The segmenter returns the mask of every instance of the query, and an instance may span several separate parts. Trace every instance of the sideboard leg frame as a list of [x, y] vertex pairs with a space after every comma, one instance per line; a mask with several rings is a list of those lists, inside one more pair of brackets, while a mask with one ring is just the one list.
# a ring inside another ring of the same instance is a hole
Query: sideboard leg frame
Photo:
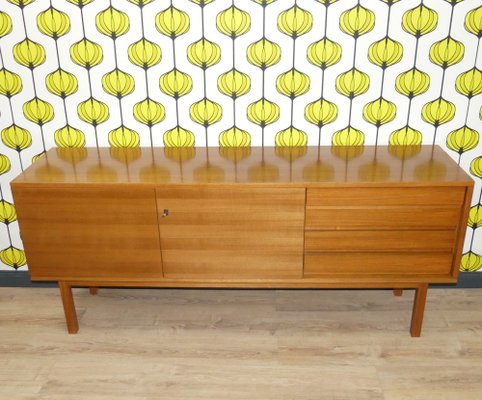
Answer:
[[62, 281], [58, 282], [63, 305], [66, 321], [68, 332], [69, 334], [73, 334], [77, 333], [79, 328], [78, 323], [72, 291], [72, 286], [66, 282]]
[[428, 284], [422, 284], [417, 288], [416, 288], [413, 307], [411, 324], [410, 333], [412, 337], [419, 337], [421, 333], [422, 325], [427, 293]]
[[91, 295], [97, 295], [98, 293], [98, 288], [96, 287], [89, 287], [89, 291]]
[[402, 296], [403, 294], [403, 289], [400, 289], [396, 288], [398, 289], [393, 289], [393, 292], [394, 296]]

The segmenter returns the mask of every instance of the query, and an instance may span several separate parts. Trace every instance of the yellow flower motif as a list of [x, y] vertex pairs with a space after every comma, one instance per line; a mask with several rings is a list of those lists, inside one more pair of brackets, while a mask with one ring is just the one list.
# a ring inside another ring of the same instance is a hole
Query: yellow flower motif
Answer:
[[464, 72], [459, 75], [456, 79], [455, 87], [458, 92], [468, 97], [469, 99], [481, 93], [482, 93], [482, 71], [476, 68], [472, 68], [472, 69]]
[[139, 7], [143, 7], [148, 4], [155, 0], [127, 0], [130, 2], [139, 6]]
[[403, 53], [403, 46], [399, 42], [395, 41], [388, 37], [382, 39], [373, 43], [369, 46], [368, 57], [371, 62], [376, 65], [384, 69], [397, 63], [402, 59]]
[[422, 141], [422, 135], [419, 131], [412, 128], [408, 126], [402, 128], [395, 131], [391, 133], [389, 140], [389, 145], [400, 146], [416, 146], [421, 145]]
[[218, 31], [225, 35], [229, 36], [233, 39], [242, 35], [249, 31], [250, 27], [250, 15], [242, 10], [239, 9], [233, 5], [227, 9], [219, 13], [216, 18], [216, 24]]
[[292, 126], [281, 131], [276, 134], [275, 139], [275, 145], [281, 147], [295, 147], [306, 146], [308, 141], [307, 134], [303, 131], [296, 128]]
[[482, 206], [479, 202], [479, 204], [472, 206], [469, 213], [468, 223], [467, 224], [470, 228], [475, 230], [476, 229], [482, 226]]
[[7, 225], [15, 221], [16, 221], [17, 217], [15, 208], [13, 204], [3, 199], [1, 200], [0, 201], [0, 222], [1, 222]]
[[144, 38], [136, 42], [131, 44], [128, 49], [128, 57], [131, 62], [132, 63], [146, 70], [151, 67], [157, 64], [161, 61], [162, 55], [160, 46]]
[[219, 138], [219, 145], [222, 147], [246, 147], [250, 146], [251, 140], [249, 133], [234, 126], [220, 133]]
[[61, 69], [57, 69], [57, 70], [47, 75], [46, 80], [46, 85], [48, 90], [52, 93], [63, 98], [65, 98], [76, 92], [78, 88], [78, 84], [77, 79], [74, 75], [68, 72]]
[[54, 118], [54, 111], [52, 105], [49, 103], [44, 101], [37, 97], [36, 97], [31, 100], [27, 102], [23, 105], [23, 111], [24, 115], [28, 120], [37, 124], [41, 126], [50, 121]]
[[95, 127], [101, 123], [106, 121], [109, 117], [109, 111], [108, 106], [104, 103], [99, 101], [92, 97], [78, 104], [77, 111], [80, 119], [88, 123], [93, 125]]
[[276, 64], [280, 61], [281, 55], [281, 49], [279, 45], [265, 38], [253, 43], [248, 46], [247, 53], [247, 58], [250, 63], [264, 70]]
[[363, 146], [364, 142], [364, 138], [365, 136], [363, 132], [350, 126], [345, 128], [334, 133], [332, 140], [332, 146]]
[[13, 268], [17, 269], [25, 265], [26, 265], [26, 257], [24, 251], [13, 246], [11, 246], [1, 251], [0, 252], [0, 259], [4, 264]]
[[75, 5], [76, 5], [81, 8], [95, 0], [66, 0], [69, 2]]
[[413, 35], [417, 38], [421, 36], [429, 33], [433, 31], [437, 26], [438, 20], [438, 16], [436, 12], [421, 3], [421, 4], [416, 7], [405, 12], [402, 19], [402, 28], [407, 32]]
[[[265, 7], [270, 4], [278, 0], [253, 0], [257, 3], [263, 6], [264, 7]], [[196, 1], [200, 1], [198, 0], [193, 0]]]
[[202, 38], [188, 46], [187, 53], [188, 60], [193, 64], [203, 69], [206, 69], [216, 64], [220, 61], [221, 57], [221, 50], [219, 45], [204, 38]]
[[379, 127], [393, 120], [396, 116], [396, 108], [395, 104], [381, 97], [365, 105], [363, 111], [363, 116], [365, 120], [377, 127]]
[[435, 64], [440, 66], [445, 69], [460, 62], [464, 55], [464, 45], [460, 42], [453, 39], [450, 36], [446, 38], [436, 42], [431, 46], [430, 51], [430, 60]]
[[54, 138], [56, 145], [62, 148], [79, 148], [85, 146], [85, 137], [82, 131], [67, 125], [55, 131]]
[[7, 0], [11, 3], [15, 5], [21, 7], [19, 8], [23, 8], [28, 5], [34, 2], [36, 0]]
[[334, 121], [337, 117], [338, 113], [338, 109], [336, 105], [322, 98], [308, 104], [305, 108], [305, 119], [320, 128]]
[[119, 69], [117, 69], [105, 74], [102, 78], [102, 86], [105, 92], [120, 99], [121, 98], [133, 92], [135, 87], [134, 80], [132, 76], [124, 72]]
[[309, 62], [323, 69], [325, 69], [339, 62], [341, 58], [342, 50], [340, 45], [336, 43], [325, 37], [320, 40], [309, 45], [307, 52], [307, 57]]
[[37, 15], [37, 25], [40, 31], [44, 34], [56, 40], [70, 31], [70, 20], [67, 14], [56, 9], [50, 6], [48, 9], [41, 13]]
[[218, 89], [221, 93], [234, 99], [235, 99], [249, 92], [251, 87], [250, 80], [249, 76], [235, 69], [233, 69], [222, 74], [218, 78]]
[[114, 40], [129, 31], [129, 19], [127, 15], [123, 12], [116, 9], [111, 6], [96, 15], [96, 26], [99, 32], [105, 35], [110, 37]]
[[278, 29], [283, 33], [295, 39], [300, 36], [310, 31], [312, 27], [313, 22], [313, 18], [311, 14], [307, 11], [299, 7], [295, 4], [293, 7], [280, 13], [278, 17]]
[[177, 99], [189, 93], [192, 89], [192, 79], [189, 75], [182, 72], [176, 69], [174, 69], [164, 74], [160, 78], [160, 88], [162, 92], [168, 95]]
[[482, 6], [479, 7], [468, 12], [465, 18], [465, 29], [469, 32], [475, 35], [480, 39], [482, 36]]
[[163, 140], [166, 148], [180, 148], [193, 147], [195, 144], [195, 139], [194, 134], [190, 131], [179, 126], [177, 126], [165, 132]]
[[21, 92], [22, 88], [22, 81], [20, 76], [4, 68], [0, 69], [0, 94], [1, 94], [9, 98]]
[[208, 99], [205, 98], [191, 105], [190, 110], [190, 116], [193, 121], [205, 127], [207, 127], [221, 120], [222, 116], [222, 109], [219, 104]]
[[288, 97], [293, 100], [295, 98], [308, 92], [310, 85], [310, 78], [305, 74], [294, 68], [278, 76], [276, 81], [276, 85], [278, 92]]
[[482, 156], [479, 156], [472, 160], [472, 161], [470, 165], [470, 172], [475, 176], [481, 179], [482, 179]]
[[0, 175], [2, 175], [10, 171], [11, 167], [10, 159], [6, 156], [2, 154], [0, 154]]
[[336, 90], [341, 94], [345, 95], [351, 99], [366, 92], [369, 88], [370, 82], [369, 76], [365, 73], [354, 68], [339, 75], [336, 79]]
[[400, 93], [410, 98], [417, 96], [427, 91], [429, 87], [430, 83], [430, 79], [429, 75], [415, 68], [412, 69], [398, 75], [396, 79], [396, 90]]
[[202, 7], [203, 7], [208, 4], [212, 2], [213, 1], [215, 0], [190, 0], [193, 2], [201, 6]]
[[264, 98], [262, 98], [257, 101], [249, 105], [247, 111], [247, 116], [248, 120], [258, 125], [263, 128], [268, 125], [278, 120], [280, 115], [280, 109], [278, 105]]
[[[337, 1], [339, 0], [316, 0], [321, 3], [327, 7], [332, 4], [336, 2]], [[394, 1], [399, 1], [397, 0], [396, 0]], [[382, 0], [384, 1], [386, 0]]]
[[460, 154], [471, 150], [475, 148], [479, 142], [479, 132], [466, 126], [464, 126], [449, 133], [447, 137], [446, 143], [448, 148]]
[[124, 126], [119, 127], [109, 132], [108, 137], [108, 141], [111, 147], [118, 148], [128, 148], [139, 147], [140, 140], [139, 135], [137, 132]]
[[452, 103], [440, 97], [440, 98], [426, 104], [422, 108], [422, 119], [427, 122], [437, 127], [450, 121], [454, 118], [455, 114], [455, 105]]
[[32, 137], [29, 131], [16, 125], [11, 125], [1, 131], [1, 138], [4, 145], [10, 148], [19, 152], [31, 146], [32, 142]]
[[73, 44], [70, 49], [70, 56], [73, 62], [89, 70], [91, 68], [101, 63], [103, 58], [103, 54], [101, 46], [85, 38]]
[[375, 16], [373, 12], [367, 9], [360, 5], [358, 5], [342, 13], [340, 17], [340, 29], [344, 32], [356, 38], [371, 31], [374, 27], [375, 23]]
[[157, 30], [161, 33], [173, 39], [180, 36], [188, 31], [190, 26], [190, 23], [188, 14], [172, 6], [171, 6], [157, 14], [155, 19], [156, 25]]
[[8, 14], [4, 13], [5, 12], [0, 11], [0, 38], [7, 35], [8, 34], [12, 31], [12, 23], [11, 19]]
[[460, 271], [465, 272], [474, 272], [479, 270], [482, 266], [482, 257], [479, 255], [471, 251], [468, 252], [463, 254], [462, 257], [461, 262]]
[[147, 98], [142, 101], [135, 104], [134, 107], [133, 113], [136, 120], [150, 127], [164, 120], [165, 116], [165, 110], [163, 105], [152, 100]]
[[22, 65], [31, 69], [33, 69], [44, 63], [46, 58], [44, 49], [41, 45], [27, 38], [24, 40], [14, 45], [13, 50], [14, 57], [17, 62]]

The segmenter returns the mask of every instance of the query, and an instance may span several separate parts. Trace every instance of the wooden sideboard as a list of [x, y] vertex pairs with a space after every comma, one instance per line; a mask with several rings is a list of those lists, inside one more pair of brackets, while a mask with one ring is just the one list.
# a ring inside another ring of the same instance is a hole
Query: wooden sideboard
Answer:
[[438, 146], [366, 147], [238, 148], [147, 148], [124, 149], [94, 148], [72, 149], [53, 148], [11, 183], [31, 280], [59, 282], [69, 334], [77, 332], [78, 326], [71, 288], [77, 286], [103, 287], [323, 288], [392, 288], [398, 296], [404, 288], [416, 288], [411, 327], [412, 336], [420, 336], [428, 283], [456, 283], [474, 181]]

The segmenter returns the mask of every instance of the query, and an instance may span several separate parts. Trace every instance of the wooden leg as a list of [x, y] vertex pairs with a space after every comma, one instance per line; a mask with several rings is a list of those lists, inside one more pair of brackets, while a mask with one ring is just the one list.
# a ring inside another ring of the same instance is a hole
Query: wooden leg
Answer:
[[393, 292], [394, 296], [402, 296], [403, 294], [403, 289], [393, 289]]
[[98, 291], [98, 288], [96, 287], [89, 287], [89, 291], [91, 295], [97, 295]]
[[59, 287], [62, 300], [68, 331], [70, 334], [74, 334], [78, 332], [78, 323], [76, 311], [72, 293], [72, 287], [67, 283], [59, 280]]
[[412, 337], [419, 337], [421, 333], [424, 312], [427, 294], [428, 284], [421, 284], [416, 290], [414, 300], [412, 315], [411, 325], [410, 332]]

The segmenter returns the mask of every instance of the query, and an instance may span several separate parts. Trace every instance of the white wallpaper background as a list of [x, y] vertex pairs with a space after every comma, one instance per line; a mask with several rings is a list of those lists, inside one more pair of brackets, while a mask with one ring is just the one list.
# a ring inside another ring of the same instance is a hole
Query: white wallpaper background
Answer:
[[461, 271], [475, 271], [482, 268], [482, 145], [479, 140], [482, 123], [482, 8], [480, 0], [451, 1], [437, 0], [143, 0], [0, 0], [0, 269], [27, 268], [8, 182], [51, 147], [111, 146], [118, 147], [151, 146], [275, 146], [394, 144], [439, 144], [476, 180]]

